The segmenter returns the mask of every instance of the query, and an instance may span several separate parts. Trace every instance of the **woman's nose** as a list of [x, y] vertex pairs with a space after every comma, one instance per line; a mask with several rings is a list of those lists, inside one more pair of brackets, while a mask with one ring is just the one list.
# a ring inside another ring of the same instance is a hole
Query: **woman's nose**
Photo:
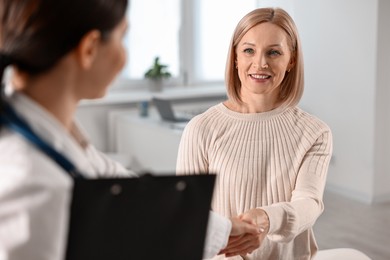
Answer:
[[256, 57], [254, 57], [254, 59], [253, 66], [257, 68], [258, 69], [267, 69], [269, 67], [267, 59], [268, 58], [264, 57], [266, 56], [261, 54]]

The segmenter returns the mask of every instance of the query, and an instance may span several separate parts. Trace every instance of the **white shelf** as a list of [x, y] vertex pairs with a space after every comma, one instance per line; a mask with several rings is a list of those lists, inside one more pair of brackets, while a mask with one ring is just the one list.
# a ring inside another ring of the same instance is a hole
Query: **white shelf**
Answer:
[[137, 103], [143, 101], [150, 101], [153, 97], [157, 97], [171, 99], [180, 99], [199, 98], [222, 97], [226, 95], [226, 90], [224, 85], [219, 84], [217, 85], [200, 86], [182, 87], [173, 87], [164, 89], [160, 92], [152, 92], [145, 90], [113, 90], [108, 93], [104, 98], [93, 100], [84, 100], [79, 104], [82, 106], [116, 104], [120, 104]]

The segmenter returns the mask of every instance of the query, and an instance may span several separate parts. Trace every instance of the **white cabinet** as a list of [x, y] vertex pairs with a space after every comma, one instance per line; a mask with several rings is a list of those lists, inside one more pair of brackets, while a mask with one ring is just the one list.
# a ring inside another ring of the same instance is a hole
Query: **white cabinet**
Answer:
[[129, 155], [130, 160], [129, 167], [137, 171], [150, 172], [157, 174], [175, 174], [177, 152], [182, 132], [182, 129], [175, 128], [173, 124], [163, 122], [154, 114], [146, 118], [140, 117], [136, 114], [122, 113], [114, 116], [113, 122], [115, 122], [115, 146], [117, 153]]

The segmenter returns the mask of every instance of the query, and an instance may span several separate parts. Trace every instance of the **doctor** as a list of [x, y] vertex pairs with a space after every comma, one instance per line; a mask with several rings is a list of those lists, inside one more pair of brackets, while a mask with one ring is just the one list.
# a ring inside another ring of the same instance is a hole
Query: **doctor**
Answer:
[[[122, 175], [135, 176], [117, 163], [107, 158], [93, 147], [75, 121], [74, 115], [80, 100], [104, 97], [109, 85], [125, 64], [125, 52], [122, 42], [127, 26], [125, 15], [127, 0], [108, 1], [104, 0], [24, 0], [0, 0], [0, 80], [2, 81], [5, 69], [11, 65], [13, 69], [11, 80], [12, 91], [6, 95], [3, 85], [1, 89], [0, 116], [0, 259], [60, 260], [64, 258], [70, 199], [74, 174], [80, 173], [87, 178], [93, 178]], [[234, 218], [230, 220], [212, 213], [210, 219], [205, 257], [210, 257], [218, 253], [228, 242], [229, 235], [238, 236], [247, 233], [257, 234], [256, 227]], [[249, 252], [254, 249], [249, 244], [241, 246], [241, 253]], [[58, 162], [52, 159], [53, 156], [61, 157]]]

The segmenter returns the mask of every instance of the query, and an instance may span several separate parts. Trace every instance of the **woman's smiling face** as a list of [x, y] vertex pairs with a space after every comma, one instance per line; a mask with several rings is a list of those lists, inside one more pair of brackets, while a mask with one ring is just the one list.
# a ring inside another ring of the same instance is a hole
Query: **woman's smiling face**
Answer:
[[250, 29], [243, 37], [236, 47], [236, 65], [238, 70], [238, 74], [241, 82], [241, 96], [244, 101], [248, 96], [259, 95], [265, 95], [277, 102], [279, 91], [279, 87], [284, 78], [286, 71], [290, 70], [293, 65], [291, 51], [286, 32], [276, 25], [266, 22], [257, 25]]

